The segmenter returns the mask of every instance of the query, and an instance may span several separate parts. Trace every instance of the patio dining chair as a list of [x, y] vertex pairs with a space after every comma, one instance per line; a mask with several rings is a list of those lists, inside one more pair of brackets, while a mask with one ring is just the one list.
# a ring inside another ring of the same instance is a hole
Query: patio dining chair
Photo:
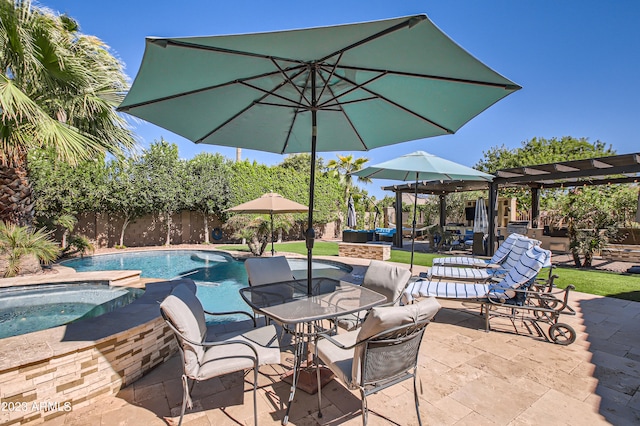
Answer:
[[[182, 424], [186, 408], [193, 408], [190, 393], [195, 383], [234, 372], [253, 369], [254, 373], [253, 387], [254, 421], [257, 426], [257, 378], [259, 366], [280, 363], [280, 349], [275, 326], [271, 325], [255, 328], [242, 332], [235, 332], [216, 335], [215, 328], [206, 326], [205, 314], [216, 315], [205, 311], [195, 294], [195, 286], [180, 284], [163, 301], [160, 306], [162, 316], [177, 338], [183, 369], [182, 377], [183, 397], [178, 426]], [[250, 318], [255, 323], [253, 316], [247, 312], [241, 312]], [[191, 387], [188, 380], [192, 380]]]
[[[295, 279], [289, 264], [285, 256], [276, 256], [274, 257], [258, 257], [246, 259], [244, 263], [248, 278], [248, 282], [251, 287], [259, 286], [278, 282], [291, 281]], [[282, 294], [268, 294], [264, 293], [265, 297], [270, 297], [283, 300], [292, 295], [292, 293]], [[288, 286], [287, 290], [292, 290]], [[270, 321], [267, 317], [266, 322]], [[284, 327], [285, 332], [288, 329]], [[254, 311], [254, 316], [257, 314]]]
[[[417, 365], [418, 355], [425, 328], [440, 308], [440, 304], [432, 297], [415, 304], [402, 306], [375, 307], [369, 312], [360, 329], [335, 335], [320, 334], [316, 340], [315, 352], [317, 379], [320, 384], [320, 363], [324, 363], [349, 389], [359, 389], [361, 396], [363, 425], [366, 425], [368, 416], [367, 397], [402, 381], [413, 378], [414, 398], [418, 422], [421, 426], [417, 388]], [[322, 389], [318, 388], [318, 417], [322, 417]]]
[[286, 281], [290, 281], [294, 279], [292, 271], [286, 257], [282, 256], [277, 256], [273, 257], [254, 257], [246, 259], [244, 263], [248, 278], [249, 286], [257, 286], [277, 282]]
[[[390, 264], [383, 261], [371, 260], [364, 276], [362, 286], [385, 296], [388, 299], [384, 306], [399, 306], [402, 294], [408, 283], [411, 277], [411, 271], [403, 267]], [[336, 325], [347, 330], [352, 330], [358, 327], [361, 323], [364, 316], [362, 312], [336, 318]]]

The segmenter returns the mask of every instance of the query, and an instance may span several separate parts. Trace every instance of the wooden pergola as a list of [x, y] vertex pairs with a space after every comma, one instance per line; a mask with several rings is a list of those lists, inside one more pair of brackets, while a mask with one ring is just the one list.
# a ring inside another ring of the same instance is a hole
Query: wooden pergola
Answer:
[[[640, 179], [640, 153], [628, 154], [527, 166], [498, 170], [492, 182], [458, 181], [426, 181], [417, 183], [417, 192], [423, 194], [440, 195], [440, 225], [444, 227], [446, 219], [446, 195], [453, 192], [488, 190], [489, 224], [489, 254], [493, 254], [497, 241], [498, 189], [512, 187], [530, 187], [532, 203], [531, 220], [532, 228], [537, 228], [540, 213], [539, 202], [539, 191], [542, 189], [600, 185], [638, 183]], [[407, 192], [413, 193], [416, 189], [416, 182], [384, 187], [381, 189], [396, 192], [395, 208], [397, 217], [401, 217], [402, 207], [402, 193]], [[402, 247], [402, 233], [396, 233], [395, 246]], [[640, 213], [640, 196], [639, 198], [639, 215]]]

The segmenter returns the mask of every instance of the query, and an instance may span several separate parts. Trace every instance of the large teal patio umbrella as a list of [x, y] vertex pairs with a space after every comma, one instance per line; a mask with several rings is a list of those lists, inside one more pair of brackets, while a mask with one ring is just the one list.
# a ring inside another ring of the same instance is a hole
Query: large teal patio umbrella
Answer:
[[314, 240], [313, 221], [315, 164], [317, 151], [362, 151], [407, 141], [453, 133], [482, 111], [520, 87], [474, 58], [435, 26], [425, 14], [371, 22], [297, 30], [222, 36], [164, 38], [149, 37], [140, 69], [130, 90], [119, 109], [169, 130], [194, 142], [243, 148], [279, 153], [311, 152], [308, 228], [306, 232], [309, 287], [312, 279], [311, 257]]
[[[352, 174], [365, 178], [375, 178], [406, 181], [414, 180], [415, 184], [411, 256], [410, 270], [413, 266], [415, 237], [418, 185], [419, 181], [480, 181], [491, 182], [494, 176], [423, 151], [417, 151], [365, 168]], [[401, 229], [401, 224], [396, 217], [396, 226]]]

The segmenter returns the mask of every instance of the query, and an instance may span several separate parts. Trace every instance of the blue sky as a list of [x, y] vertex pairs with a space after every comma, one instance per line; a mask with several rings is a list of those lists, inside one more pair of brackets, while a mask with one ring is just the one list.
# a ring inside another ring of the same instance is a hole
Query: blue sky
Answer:
[[[455, 41], [477, 58], [523, 88], [477, 116], [453, 135], [420, 140], [352, 154], [368, 158], [372, 165], [419, 149], [468, 166], [476, 164], [487, 150], [494, 146], [519, 147], [523, 141], [536, 137], [586, 137], [592, 142], [599, 140], [611, 145], [620, 154], [640, 151], [640, 24], [640, 0], [605, 1], [581, 0], [459, 0], [434, 1], [326, 0], [321, 2], [252, 0], [185, 0], [179, 1], [149, 0], [43, 0], [41, 5], [76, 18], [84, 33], [94, 35], [105, 41], [126, 65], [126, 71], [132, 80], [138, 71], [144, 51], [144, 39], [148, 36], [193, 36], [247, 33], [340, 24], [426, 13], [434, 23]], [[134, 128], [145, 146], [161, 137], [177, 144], [182, 158], [190, 158], [200, 152], [217, 152], [235, 159], [235, 148], [196, 145], [168, 131], [149, 124], [137, 122]], [[284, 156], [243, 149], [243, 157], [270, 165], [281, 162]], [[364, 187], [378, 198], [392, 194], [379, 190], [380, 186], [397, 182], [377, 180]], [[336, 158], [334, 153], [319, 153], [326, 160]]]

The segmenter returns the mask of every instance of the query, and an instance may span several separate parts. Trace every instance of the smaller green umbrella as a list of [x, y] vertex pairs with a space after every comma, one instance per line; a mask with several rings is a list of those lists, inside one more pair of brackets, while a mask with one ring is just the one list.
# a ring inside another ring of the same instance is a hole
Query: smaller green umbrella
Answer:
[[365, 168], [352, 174], [365, 178], [374, 178], [406, 181], [415, 180], [415, 191], [412, 238], [411, 271], [413, 266], [416, 221], [417, 187], [419, 181], [466, 181], [470, 180], [491, 182], [494, 176], [422, 151], [417, 151]]

